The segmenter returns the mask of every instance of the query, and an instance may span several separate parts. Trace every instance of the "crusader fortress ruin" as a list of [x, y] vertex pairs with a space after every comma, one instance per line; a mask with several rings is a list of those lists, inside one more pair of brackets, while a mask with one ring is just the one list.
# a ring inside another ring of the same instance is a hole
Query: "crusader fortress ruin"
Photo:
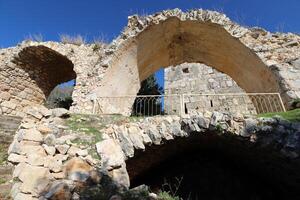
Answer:
[[[43, 42], [25, 41], [14, 47], [0, 50], [0, 113], [3, 126], [10, 127], [1, 132], [8, 137], [9, 148], [8, 165], [12, 167], [12, 179], [6, 189], [12, 191], [5, 197], [19, 200], [36, 199], [92, 199], [92, 190], [99, 189], [97, 194], [99, 199], [127, 199], [126, 195], [143, 193], [147, 186], [130, 189], [143, 184], [149, 185], [153, 192], [135, 199], [161, 199], [155, 192], [161, 181], [153, 177], [153, 174], [175, 176], [180, 167], [165, 173], [171, 167], [164, 162], [169, 161], [174, 166], [180, 166], [175, 160], [189, 163], [194, 160], [195, 152], [209, 152], [209, 157], [215, 157], [217, 150], [227, 156], [241, 161], [240, 166], [251, 165], [249, 173], [244, 178], [252, 183], [271, 184], [262, 192], [259, 184], [253, 187], [253, 191], [247, 193], [252, 199], [256, 197], [266, 198], [289, 194], [293, 197], [299, 194], [299, 172], [295, 169], [299, 166], [300, 140], [300, 125], [280, 118], [255, 118], [257, 114], [290, 110], [293, 103], [300, 98], [300, 36], [292, 33], [271, 33], [261, 28], [252, 28], [240, 26], [221, 13], [201, 9], [184, 12], [178, 9], [159, 12], [152, 15], [140, 17], [136, 15], [128, 17], [128, 24], [117, 38], [107, 45], [85, 44], [79, 45], [54, 42]], [[130, 117], [141, 82], [161, 68], [165, 68], [164, 114], [146, 117], [141, 112], [139, 117]], [[53, 88], [58, 84], [75, 79], [73, 103], [69, 111], [62, 109], [47, 109], [43, 105]], [[183, 184], [179, 195], [186, 200], [190, 193], [195, 200], [198, 194], [192, 185]], [[280, 166], [287, 159], [292, 159], [287, 166]], [[190, 175], [182, 180], [195, 182]], [[192, 172], [197, 178], [201, 179], [193, 168]], [[186, 154], [189, 160], [183, 160]], [[248, 187], [247, 183], [241, 191]]]

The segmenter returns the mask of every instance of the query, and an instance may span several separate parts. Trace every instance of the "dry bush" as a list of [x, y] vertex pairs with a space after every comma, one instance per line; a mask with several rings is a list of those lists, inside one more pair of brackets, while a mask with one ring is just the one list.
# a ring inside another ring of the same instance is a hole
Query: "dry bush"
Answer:
[[86, 43], [86, 41], [85, 37], [84, 37], [80, 35], [72, 36], [65, 34], [61, 34], [60, 37], [60, 41], [65, 44], [72, 44], [80, 46], [81, 45]]
[[30, 34], [26, 37], [25, 38], [26, 41], [30, 41], [43, 42], [43, 37], [41, 33], [37, 34]]
[[94, 43], [93, 50], [95, 51], [100, 50], [98, 49], [104, 48], [107, 44], [106, 40], [107, 41], [103, 35], [102, 35], [100, 36], [99, 36], [93, 39], [93, 45]]

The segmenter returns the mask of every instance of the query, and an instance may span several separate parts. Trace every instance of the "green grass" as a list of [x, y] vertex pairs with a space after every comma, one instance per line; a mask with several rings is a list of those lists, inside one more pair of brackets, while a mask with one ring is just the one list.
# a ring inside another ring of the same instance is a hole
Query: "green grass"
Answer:
[[271, 118], [275, 116], [276, 115], [280, 116], [285, 119], [292, 122], [300, 122], [300, 109], [295, 109], [293, 110], [292, 110], [285, 112], [269, 113], [259, 114], [258, 117], [262, 117]]
[[7, 180], [3, 178], [0, 178], [0, 184], [3, 184], [7, 182]]
[[168, 192], [160, 192], [158, 195], [158, 199], [161, 200], [180, 200], [180, 198], [179, 197], [170, 195]]
[[8, 147], [4, 145], [1, 145], [0, 143], [0, 165], [6, 164], [5, 163], [6, 161], [8, 156], [7, 151]]
[[73, 114], [67, 119], [66, 120], [65, 125], [68, 126], [69, 130], [71, 130], [79, 135], [88, 136], [86, 137], [79, 137], [71, 141], [72, 143], [85, 146], [88, 147], [92, 147], [88, 148], [89, 154], [94, 158], [99, 158], [97, 154], [95, 148], [91, 148], [98, 142], [102, 140], [102, 135], [101, 130], [105, 128], [106, 125], [111, 124], [121, 125], [122, 124], [131, 122], [135, 122], [141, 119], [141, 117], [128, 117], [120, 115], [102, 115], [104, 116], [97, 115], [77, 114]]

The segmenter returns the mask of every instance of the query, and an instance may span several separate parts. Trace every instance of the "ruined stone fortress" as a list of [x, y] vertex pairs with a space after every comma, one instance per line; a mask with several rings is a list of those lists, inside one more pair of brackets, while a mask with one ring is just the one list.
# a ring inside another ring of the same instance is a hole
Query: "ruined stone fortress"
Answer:
[[[200, 80], [206, 75], [199, 73], [208, 70], [201, 67], [195, 71], [190, 70], [194, 75], [193, 81], [186, 80], [180, 86], [186, 88], [185, 91], [198, 92], [220, 92], [219, 88], [230, 87], [237, 84], [239, 88], [232, 91], [243, 91], [249, 93], [280, 93], [286, 107], [288, 108], [290, 102], [300, 96], [300, 84], [299, 80], [300, 72], [300, 36], [292, 33], [271, 33], [261, 28], [251, 28], [243, 27], [233, 22], [223, 14], [214, 11], [196, 10], [185, 12], [175, 9], [143, 17], [133, 16], [128, 17], [128, 24], [120, 35], [107, 46], [64, 44], [56, 42], [24, 42], [14, 47], [0, 50], [1, 71], [0, 76], [0, 97], [1, 113], [22, 116], [27, 106], [34, 104], [42, 104], [54, 87], [58, 84], [69, 80], [76, 79], [76, 83], [73, 94], [74, 103], [71, 110], [75, 112], [90, 113], [93, 108], [93, 99], [108, 96], [136, 95], [139, 89], [141, 81], [162, 67], [175, 66], [184, 63], [202, 63], [232, 78], [235, 82], [226, 80], [217, 83], [213, 78], [208, 78], [211, 86], [209, 90], [204, 89]], [[174, 90], [175, 80], [170, 68], [166, 70], [166, 93], [182, 92]], [[101, 112], [111, 112], [107, 108], [115, 106], [103, 102]], [[231, 91], [226, 89], [221, 92]], [[121, 113], [123, 108], [119, 108]]]
[[[135, 15], [128, 17], [128, 24], [119, 36], [108, 45], [90, 44], [79, 45], [55, 42], [45, 42], [25, 41], [15, 47], [0, 50], [0, 116], [19, 116], [23, 120], [16, 127], [16, 133], [8, 150], [8, 161], [13, 166], [11, 196], [15, 200], [31, 200], [84, 199], [97, 188], [103, 189], [99, 194], [106, 194], [105, 199], [123, 199], [122, 192], [128, 192], [130, 187], [139, 185], [137, 179], [153, 167], [170, 157], [196, 150], [208, 143], [216, 144], [220, 153], [233, 153], [241, 164], [247, 165], [253, 161], [255, 167], [251, 168], [259, 180], [260, 176], [269, 173], [284, 186], [288, 186], [287, 191], [299, 194], [299, 168], [291, 161], [286, 164], [293, 167], [282, 169], [281, 154], [286, 159], [300, 159], [299, 123], [291, 123], [280, 118], [252, 118], [232, 111], [257, 110], [257, 105], [249, 98], [246, 104], [221, 97], [217, 101], [210, 99], [204, 102], [190, 95], [183, 103], [187, 116], [172, 115], [136, 118], [130, 118], [119, 115], [81, 115], [85, 114], [95, 114], [95, 102], [97, 101], [97, 114], [121, 114], [128, 113], [141, 86], [141, 82], [162, 67], [165, 67], [165, 95], [190, 94], [249, 93], [278, 93], [281, 97], [285, 108], [289, 109], [292, 101], [300, 97], [300, 36], [292, 33], [271, 33], [261, 28], [251, 28], [240, 26], [221, 13], [201, 9], [184, 12], [178, 9], [159, 12], [152, 15], [140, 17]], [[72, 95], [73, 101], [70, 111], [59, 108], [50, 110], [42, 105], [53, 89], [58, 84], [75, 79], [75, 87]], [[280, 162], [266, 160], [270, 153], [263, 154], [267, 146], [273, 149]], [[104, 99], [123, 96], [133, 97], [120, 103]], [[230, 112], [216, 112], [215, 109], [226, 104]], [[193, 113], [187, 111], [196, 106], [199, 112]], [[159, 199], [153, 193], [149, 199]], [[92, 127], [83, 127], [91, 121]], [[270, 191], [281, 191], [276, 189], [272, 185]]]

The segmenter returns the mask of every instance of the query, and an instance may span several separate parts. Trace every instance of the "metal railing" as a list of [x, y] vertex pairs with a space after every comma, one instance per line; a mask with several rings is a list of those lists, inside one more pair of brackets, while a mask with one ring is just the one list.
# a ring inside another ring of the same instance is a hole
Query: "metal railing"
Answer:
[[227, 93], [225, 94], [191, 94], [169, 95], [153, 95], [131, 96], [107, 97], [99, 97], [94, 100], [93, 111], [94, 114], [119, 114], [135, 116], [173, 115], [181, 115], [189, 114], [195, 111], [199, 112], [214, 111], [248, 114], [257, 114], [271, 112], [278, 112], [285, 111], [284, 105], [279, 93]]

